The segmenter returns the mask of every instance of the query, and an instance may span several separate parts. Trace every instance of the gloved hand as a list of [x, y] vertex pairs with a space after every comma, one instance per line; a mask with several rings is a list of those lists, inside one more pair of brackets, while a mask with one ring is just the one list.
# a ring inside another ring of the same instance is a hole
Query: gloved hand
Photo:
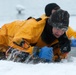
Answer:
[[51, 62], [53, 58], [53, 48], [51, 47], [44, 46], [46, 47], [41, 48], [39, 54], [39, 58], [43, 59], [45, 62]]
[[5, 52], [0, 52], [0, 60], [5, 60], [6, 59]]
[[7, 60], [11, 60], [15, 62], [24, 62], [29, 55], [29, 53], [23, 52], [13, 48], [10, 48], [8, 52], [7, 53], [8, 55]]
[[71, 47], [76, 47], [76, 39], [72, 39], [71, 42]]
[[54, 62], [60, 62], [61, 61], [61, 57], [57, 54], [55, 54], [53, 58]]

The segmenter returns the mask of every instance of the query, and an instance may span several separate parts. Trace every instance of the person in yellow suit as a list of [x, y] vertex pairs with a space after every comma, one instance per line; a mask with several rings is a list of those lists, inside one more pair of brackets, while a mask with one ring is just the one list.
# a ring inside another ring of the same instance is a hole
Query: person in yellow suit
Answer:
[[[15, 21], [11, 23], [3, 25], [0, 30], [1, 33], [0, 38], [1, 38], [0, 43], [0, 49], [1, 47], [0, 51], [3, 52], [9, 51], [6, 49], [10, 49], [8, 48], [11, 47], [21, 51], [26, 52], [30, 54], [32, 54], [33, 47], [29, 47], [31, 46], [35, 46], [36, 45], [40, 48], [47, 45], [48, 46], [54, 46], [54, 50], [55, 48], [55, 46], [51, 44], [47, 43], [51, 41], [52, 40], [50, 38], [50, 37], [47, 38], [44, 36], [44, 37], [43, 36], [42, 33], [43, 30], [45, 26], [46, 21], [48, 17], [43, 17], [45, 18], [40, 18], [36, 20], [36, 19], [33, 18], [28, 20], [20, 21]], [[61, 58], [65, 58], [67, 53], [68, 52], [61, 54], [64, 56]], [[53, 54], [57, 54], [56, 51], [57, 50], [59, 49], [57, 49], [53, 52], [56, 52]], [[44, 38], [45, 37], [47, 39], [49, 39], [51, 40], [49, 40], [45, 40]], [[70, 51], [70, 47], [69, 49], [68, 53]], [[26, 37], [26, 40], [23, 38]], [[61, 56], [60, 50], [59, 53]], [[56, 9], [60, 8], [58, 7], [59, 8], [54, 8]], [[28, 32], [32, 31], [31, 32], [31, 33]], [[64, 28], [63, 31], [65, 30]], [[48, 36], [50, 35], [46, 35]], [[42, 37], [43, 39], [42, 41]], [[22, 48], [21, 46], [22, 44]]]
[[[21, 22], [21, 23], [19, 23], [21, 27], [20, 28], [16, 26], [16, 23], [14, 22], [12, 24], [7, 25], [7, 27], [5, 26], [5, 28], [9, 28], [9, 29], [5, 29], [8, 30], [7, 32], [8, 37], [6, 36], [7, 38], [10, 38], [8, 40], [9, 43], [8, 44], [11, 47], [11, 49], [17, 51], [16, 53], [19, 51], [19, 52], [23, 52], [23, 54], [27, 57], [28, 55], [31, 54], [32, 51], [30, 51], [31, 50], [30, 48], [33, 46], [37, 46], [38, 48], [41, 48], [45, 46], [48, 46], [48, 47], [53, 47], [53, 50], [55, 50], [55, 51], [54, 51], [55, 53], [54, 53], [56, 55], [56, 58], [60, 55], [60, 59], [64, 59], [66, 57], [66, 55], [70, 51], [70, 42], [65, 33], [67, 30], [69, 25], [69, 13], [67, 11], [60, 9], [53, 13], [52, 16], [50, 16], [49, 18], [48, 17], [45, 17], [45, 18], [34, 19], [34, 18], [32, 18], [26, 21], [26, 22]], [[14, 30], [13, 34], [12, 31], [14, 29], [15, 26], [18, 28]], [[56, 50], [59, 50], [59, 52], [57, 53]], [[11, 28], [11, 26], [14, 26]], [[58, 61], [54, 59], [55, 61]], [[11, 30], [9, 30], [11, 28]], [[26, 53], [24, 54], [24, 52]], [[21, 57], [21, 55], [19, 55]], [[65, 19], [67, 19], [65, 20]], [[12, 28], [14, 28], [12, 29]], [[65, 40], [63, 41], [63, 40]], [[13, 52], [15, 52], [13, 51]], [[18, 22], [17, 22], [18, 23]], [[13, 38], [13, 39], [12, 38]], [[12, 40], [11, 40], [12, 39]], [[6, 41], [7, 41], [7, 40]], [[15, 55], [16, 55], [16, 54]]]
[[[9, 48], [9, 46], [11, 46], [14, 47], [14, 45], [11, 45], [12, 41], [16, 34], [19, 33], [20, 29], [22, 29], [23, 30], [26, 27], [27, 28], [27, 26], [30, 20], [32, 20], [32, 21], [36, 19], [33, 18], [28, 20], [28, 22], [26, 23], [27, 20], [24, 20], [24, 21], [14, 21], [14, 22], [8, 24], [6, 24], [4, 26], [3, 25], [0, 31], [1, 31], [2, 34], [0, 35], [1, 40], [0, 39], [1, 43], [0, 43], [0, 47], [1, 49], [0, 50], [1, 52], [6, 52], [6, 51]], [[20, 47], [20, 45], [14, 42], [14, 43], [18, 45], [15, 45], [15, 48], [16, 48], [24, 52], [27, 52], [27, 53], [32, 54], [32, 49], [33, 49], [33, 47], [28, 48], [28, 50], [25, 50], [26, 48], [24, 49], [24, 48]], [[37, 21], [41, 22], [40, 21], [43, 22], [42, 20], [44, 20], [47, 19], [48, 17], [42, 17], [42, 18], [37, 19]], [[54, 5], [56, 8], [55, 8], [56, 11], [58, 9], [61, 8], [58, 5]], [[22, 44], [24, 42], [24, 39], [21, 40], [18, 40], [18, 38], [17, 39], [19, 44], [22, 41]], [[33, 43], [34, 41], [31, 41], [32, 43], [31, 44], [32, 46], [35, 46], [36, 43]], [[27, 41], [26, 41], [26, 44], [25, 43], [26, 47], [28, 47], [28, 45], [27, 44], [29, 44], [29, 43], [27, 43]], [[29, 38], [32, 38], [30, 36], [27, 37], [29, 39]], [[55, 49], [55, 54], [57, 54]], [[20, 36], [18, 36], [20, 39], [21, 35]], [[30, 30], [32, 31], [32, 29], [29, 29]], [[33, 25], [31, 24], [31, 26]], [[54, 7], [51, 7], [54, 8]], [[28, 29], [27, 32], [28, 32]], [[23, 34], [21, 33], [21, 34]], [[57, 7], [56, 6], [57, 6]], [[47, 16], [47, 15], [46, 15]], [[33, 23], [33, 22], [32, 22]], [[36, 23], [36, 22], [35, 22]], [[26, 25], [26, 26], [25, 25]], [[24, 36], [25, 36], [25, 35]], [[37, 35], [36, 35], [37, 36]], [[35, 37], [36, 38], [36, 37]], [[37, 37], [38, 38], [38, 37]], [[35, 40], [35, 39], [34, 39]], [[32, 43], [33, 43], [33, 44]], [[30, 46], [30, 45], [29, 45]], [[41, 47], [41, 46], [40, 46]]]

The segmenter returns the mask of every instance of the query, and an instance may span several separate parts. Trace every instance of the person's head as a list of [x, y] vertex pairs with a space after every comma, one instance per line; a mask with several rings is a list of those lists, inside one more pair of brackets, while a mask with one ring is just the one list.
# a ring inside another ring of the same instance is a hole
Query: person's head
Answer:
[[53, 13], [49, 18], [48, 20], [48, 24], [52, 26], [53, 27], [52, 30], [53, 33], [56, 38], [58, 38], [65, 33], [68, 28], [69, 24], [69, 13], [67, 11], [60, 9], [59, 9]]
[[60, 9], [59, 5], [58, 5], [55, 3], [50, 3], [46, 5], [45, 8], [45, 15], [49, 17], [55, 10]]

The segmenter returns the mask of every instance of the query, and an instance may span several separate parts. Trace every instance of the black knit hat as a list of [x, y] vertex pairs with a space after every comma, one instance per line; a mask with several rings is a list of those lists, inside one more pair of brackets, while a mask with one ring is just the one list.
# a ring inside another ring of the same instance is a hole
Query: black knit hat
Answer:
[[45, 15], [49, 17], [52, 13], [52, 10], [55, 9], [56, 10], [60, 8], [56, 3], [50, 3], [46, 5], [45, 8]]
[[62, 28], [66, 28], [67, 30], [69, 23], [69, 13], [67, 11], [60, 9], [59, 9], [51, 15], [48, 20], [49, 25], [54, 26], [52, 27], [57, 27], [61, 29]]

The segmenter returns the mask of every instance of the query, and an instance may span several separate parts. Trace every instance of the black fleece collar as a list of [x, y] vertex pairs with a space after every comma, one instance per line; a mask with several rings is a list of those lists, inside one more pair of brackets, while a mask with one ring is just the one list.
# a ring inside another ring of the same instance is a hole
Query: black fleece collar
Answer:
[[[51, 44], [56, 38], [52, 33], [52, 26], [49, 25], [47, 21], [46, 20], [46, 24], [44, 29], [41, 35], [41, 39], [47, 44]], [[48, 19], [47, 18], [47, 20], [48, 20]]]

